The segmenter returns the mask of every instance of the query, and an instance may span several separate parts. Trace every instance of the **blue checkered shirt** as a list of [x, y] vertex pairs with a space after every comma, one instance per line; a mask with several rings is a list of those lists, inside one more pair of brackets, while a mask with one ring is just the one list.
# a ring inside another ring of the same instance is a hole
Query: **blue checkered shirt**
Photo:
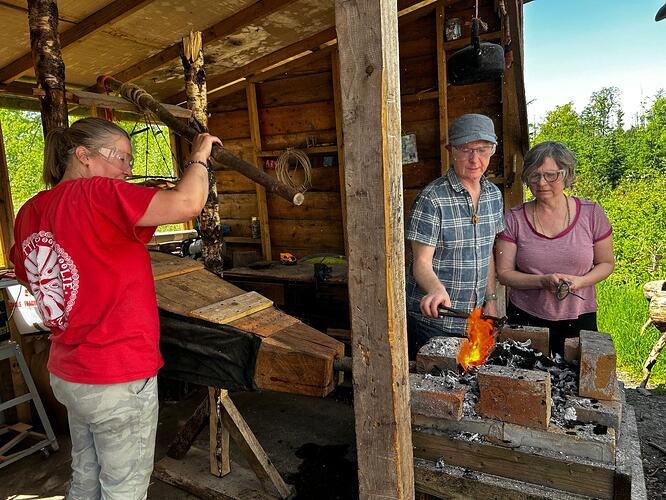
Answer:
[[[474, 212], [471, 196], [460, 182], [452, 167], [447, 174], [430, 183], [419, 195], [413, 204], [406, 231], [406, 239], [434, 247], [433, 266], [434, 271], [449, 293], [453, 307], [468, 312], [484, 303], [489, 261], [496, 235], [505, 228], [501, 191], [485, 177], [481, 177], [481, 190], [477, 211], [478, 223], [473, 223]], [[443, 334], [465, 335], [465, 320], [448, 317], [438, 319], [421, 317], [420, 302], [425, 293], [418, 285], [413, 275], [412, 262], [409, 268], [406, 291], [408, 312], [418, 315], [423, 321], [441, 330]]]

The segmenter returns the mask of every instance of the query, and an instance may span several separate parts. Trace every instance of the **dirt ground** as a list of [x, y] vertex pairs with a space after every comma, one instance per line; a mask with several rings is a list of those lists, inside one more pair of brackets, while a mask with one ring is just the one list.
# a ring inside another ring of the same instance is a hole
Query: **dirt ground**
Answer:
[[647, 491], [647, 499], [652, 500], [666, 500], [666, 386], [662, 386], [646, 391], [637, 390], [631, 381], [626, 381], [626, 402], [634, 406], [641, 445], [641, 451]]

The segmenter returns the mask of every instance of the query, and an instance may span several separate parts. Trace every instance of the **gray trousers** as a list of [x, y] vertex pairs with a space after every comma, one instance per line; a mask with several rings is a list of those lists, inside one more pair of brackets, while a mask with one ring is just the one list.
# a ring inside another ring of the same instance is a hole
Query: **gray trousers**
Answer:
[[158, 410], [157, 381], [156, 377], [118, 384], [82, 384], [67, 382], [51, 374], [50, 381], [56, 398], [67, 407], [72, 446], [72, 478], [67, 496], [67, 500], [145, 500], [153, 466]]

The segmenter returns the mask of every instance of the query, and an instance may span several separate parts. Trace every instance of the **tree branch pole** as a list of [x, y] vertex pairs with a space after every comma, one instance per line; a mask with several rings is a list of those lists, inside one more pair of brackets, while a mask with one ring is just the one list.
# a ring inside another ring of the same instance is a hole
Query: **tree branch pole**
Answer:
[[[153, 113], [172, 130], [191, 143], [199, 131], [175, 117], [163, 106], [142, 88], [130, 83], [125, 83], [108, 76], [102, 76], [101, 80], [107, 89], [118, 92], [121, 96], [133, 103], [138, 107]], [[267, 191], [275, 194], [291, 202], [295, 205], [302, 205], [305, 196], [295, 189], [277, 181], [262, 170], [239, 158], [219, 146], [214, 145], [211, 157], [213, 161], [238, 172], [255, 182], [265, 187]]]

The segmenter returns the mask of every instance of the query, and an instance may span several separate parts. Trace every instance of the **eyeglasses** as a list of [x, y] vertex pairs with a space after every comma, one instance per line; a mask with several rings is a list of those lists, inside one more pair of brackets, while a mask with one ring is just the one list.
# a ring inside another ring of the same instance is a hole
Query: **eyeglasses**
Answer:
[[475, 148], [461, 147], [457, 146], [453, 146], [453, 149], [462, 154], [471, 157], [475, 153], [482, 157], [487, 157], [491, 155], [495, 152], [495, 145], [490, 146], [482, 146]]
[[542, 177], [549, 183], [553, 183], [564, 177], [565, 170], [559, 170], [557, 171], [550, 171], [542, 173], [534, 173], [529, 175], [526, 180], [528, 184], [538, 184]]
[[115, 158], [119, 160], [127, 165], [132, 168], [134, 164], [134, 159], [132, 155], [118, 150], [114, 147], [110, 148], [104, 147], [100, 147], [98, 150], [99, 154], [103, 156], [108, 162]]

